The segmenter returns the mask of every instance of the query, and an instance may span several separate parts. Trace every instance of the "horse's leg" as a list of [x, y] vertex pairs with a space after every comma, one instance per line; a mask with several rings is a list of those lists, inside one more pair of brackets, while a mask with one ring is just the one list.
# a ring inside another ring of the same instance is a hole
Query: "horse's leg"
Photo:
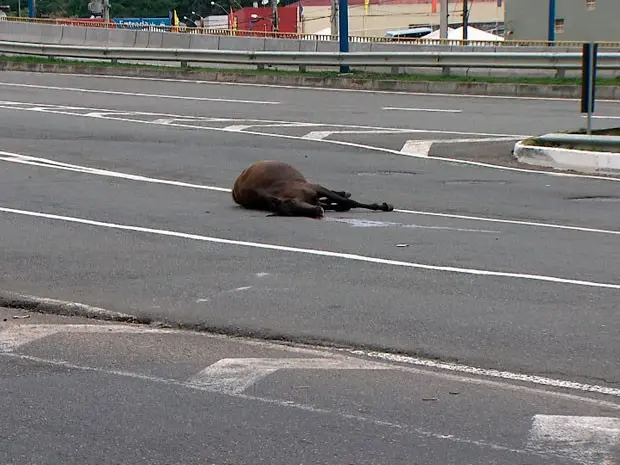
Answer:
[[393, 211], [393, 205], [385, 203], [379, 204], [375, 203], [371, 204], [363, 204], [352, 199], [341, 196], [336, 193], [319, 185], [315, 185], [316, 191], [319, 198], [324, 197], [343, 207], [354, 208], [364, 208], [372, 210]]
[[322, 217], [324, 213], [324, 209], [319, 205], [315, 205], [296, 199], [286, 199], [281, 201], [276, 214], [282, 216], [303, 216], [315, 218], [318, 217]]

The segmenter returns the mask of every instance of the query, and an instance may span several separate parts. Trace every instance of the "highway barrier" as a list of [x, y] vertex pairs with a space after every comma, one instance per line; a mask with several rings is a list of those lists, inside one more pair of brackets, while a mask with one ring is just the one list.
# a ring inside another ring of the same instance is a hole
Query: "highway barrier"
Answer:
[[[160, 47], [127, 47], [51, 44], [0, 41], [0, 53], [49, 57], [84, 58], [106, 60], [126, 60], [144, 62], [181, 62], [183, 66], [190, 62], [203, 63], [254, 65], [260, 67], [275, 65], [334, 67], [345, 65], [356, 67], [416, 67], [429, 68], [444, 67], [531, 69], [573, 70], [582, 69], [582, 53], [549, 51], [543, 52], [516, 51], [510, 52], [464, 52], [442, 51], [358, 52], [343, 53], [335, 52], [323, 52], [228, 50], [193, 49], [185, 47], [184, 37], [171, 36], [168, 40], [163, 40]], [[598, 69], [620, 71], [620, 52], [601, 52], [598, 56]]]

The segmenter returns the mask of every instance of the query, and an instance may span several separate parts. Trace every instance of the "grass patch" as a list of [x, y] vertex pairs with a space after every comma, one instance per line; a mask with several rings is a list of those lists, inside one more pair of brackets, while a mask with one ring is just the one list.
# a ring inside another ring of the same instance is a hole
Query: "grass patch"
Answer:
[[[561, 148], [575, 150], [592, 151], [607, 152], [620, 153], [620, 144], [616, 145], [599, 145], [590, 143], [563, 143], [547, 141], [536, 137], [533, 137], [522, 141], [522, 145], [544, 147]], [[610, 128], [606, 129], [592, 130], [592, 135], [605, 136], [620, 136], [620, 128]], [[558, 133], [569, 134], [586, 134], [587, 132], [585, 128], [572, 131], [558, 131]]]
[[[202, 72], [213, 72], [235, 74], [258, 75], [295, 76], [322, 78], [340, 78], [344, 77], [337, 71], [317, 71], [309, 70], [303, 73], [293, 69], [280, 69], [268, 68], [263, 70], [244, 68], [235, 69], [229, 68], [214, 68], [193, 66], [185, 68], [170, 66], [125, 63], [121, 62], [113, 63], [109, 61], [84, 61], [55, 58], [51, 59], [35, 56], [12, 56], [0, 55], [0, 62], [47, 64], [57, 64], [87, 67], [128, 68], [126, 67], [166, 70], [181, 70], [186, 74]], [[391, 80], [415, 82], [420, 81], [447, 82], [491, 83], [550, 85], [581, 85], [581, 78], [567, 78], [561, 79], [553, 77], [501, 76], [450, 76], [419, 74], [398, 74], [362, 71], [351, 70], [353, 71], [345, 76], [350, 79], [363, 80]], [[597, 85], [620, 86], [620, 77], [616, 78], [601, 78], [597, 80]]]

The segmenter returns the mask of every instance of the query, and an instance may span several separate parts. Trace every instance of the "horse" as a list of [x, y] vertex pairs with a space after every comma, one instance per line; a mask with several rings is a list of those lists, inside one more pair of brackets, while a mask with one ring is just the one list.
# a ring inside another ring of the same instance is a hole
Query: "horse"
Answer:
[[261, 160], [244, 169], [233, 183], [232, 196], [235, 203], [247, 209], [259, 210], [271, 212], [270, 216], [300, 216], [316, 218], [322, 217], [326, 211], [331, 210], [341, 212], [347, 211], [353, 208], [363, 208], [378, 211], [393, 211], [393, 205], [386, 203], [379, 203], [365, 204], [351, 199], [351, 193], [344, 191], [336, 191], [328, 189], [321, 185], [308, 182], [301, 172], [288, 163], [274, 160]]

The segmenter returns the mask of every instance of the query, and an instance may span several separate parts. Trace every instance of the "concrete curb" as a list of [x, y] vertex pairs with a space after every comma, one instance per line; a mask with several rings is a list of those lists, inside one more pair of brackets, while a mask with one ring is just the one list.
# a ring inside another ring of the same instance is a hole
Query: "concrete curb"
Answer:
[[519, 162], [531, 165], [552, 168], [559, 170], [574, 170], [589, 173], [615, 175], [620, 174], [620, 153], [591, 151], [523, 145], [521, 141], [515, 144], [514, 151], [514, 156]]
[[25, 310], [40, 313], [44, 313], [65, 316], [75, 316], [117, 322], [140, 323], [147, 324], [151, 322], [132, 315], [116, 312], [101, 308], [78, 303], [38, 297], [30, 295], [0, 291], [0, 307]]
[[[27, 62], [0, 61], [0, 71], [17, 71], [47, 73], [86, 74], [91, 75], [154, 78], [159, 79], [184, 79], [217, 82], [290, 86], [314, 88], [349, 89], [356, 90], [467, 95], [579, 99], [581, 95], [581, 87], [576, 85], [550, 85], [503, 83], [426, 81], [378, 80], [337, 77], [325, 78], [321, 77], [296, 75], [253, 74], [241, 72], [202, 70], [194, 68], [185, 68], [155, 69], [136, 66], [106, 66], [85, 64], [25, 63]], [[620, 100], [620, 86], [598, 86], [597, 91], [597, 100]]]

